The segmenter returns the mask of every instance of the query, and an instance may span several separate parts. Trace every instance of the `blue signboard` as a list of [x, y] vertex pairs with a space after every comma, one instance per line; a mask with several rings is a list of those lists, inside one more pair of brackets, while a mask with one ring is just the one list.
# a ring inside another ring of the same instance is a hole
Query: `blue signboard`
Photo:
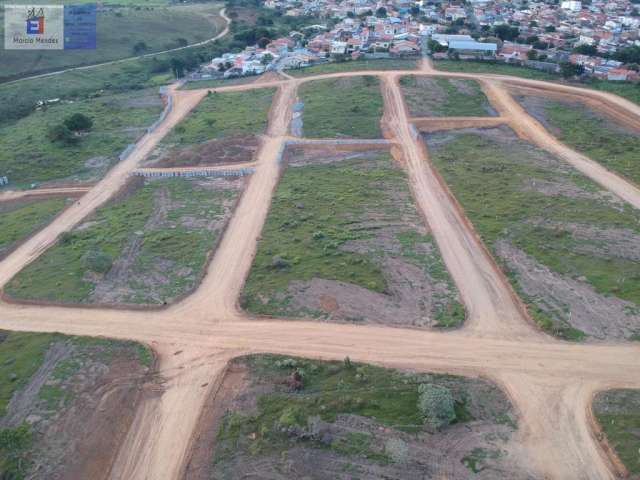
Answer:
[[96, 49], [96, 4], [81, 4], [79, 5], [64, 5], [64, 49]]

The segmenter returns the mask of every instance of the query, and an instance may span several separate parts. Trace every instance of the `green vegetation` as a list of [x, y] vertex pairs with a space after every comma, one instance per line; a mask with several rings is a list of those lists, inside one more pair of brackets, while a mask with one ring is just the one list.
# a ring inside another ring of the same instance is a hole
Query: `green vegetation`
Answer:
[[[135, 254], [125, 268], [129, 274], [126, 287], [130, 293], [123, 300], [130, 303], [162, 303], [171, 300], [193, 288], [204, 267], [208, 253], [216, 242], [220, 230], [212, 231], [205, 227], [225, 214], [225, 203], [232, 202], [237, 193], [231, 190], [220, 189], [212, 190], [181, 177], [168, 180], [152, 181], [123, 197], [100, 208], [83, 226], [61, 236], [57, 244], [18, 274], [6, 287], [6, 294], [21, 299], [35, 299], [62, 302], [90, 302], [96, 287], [127, 248], [134, 249]], [[163, 276], [165, 280], [154, 285], [146, 276]], [[163, 201], [164, 213], [157, 213], [153, 202]]]
[[461, 61], [451, 60], [436, 60], [434, 63], [434, 68], [443, 71], [473, 73], [484, 73], [508, 75], [541, 80], [555, 80], [561, 77], [558, 75], [517, 65], [498, 62], [491, 62], [468, 60]]
[[66, 203], [66, 199], [58, 197], [39, 201], [31, 201], [0, 204], [0, 224], [3, 226], [0, 229], [0, 257], [7, 253], [13, 246], [33, 232], [48, 223], [50, 219], [63, 209]]
[[[97, 13], [96, 34], [97, 50], [70, 50], [58, 51], [45, 54], [39, 51], [16, 51], [4, 50], [2, 54], [2, 68], [0, 79], [57, 70], [73, 66], [88, 65], [175, 48], [202, 41], [212, 37], [223, 28], [224, 21], [217, 15], [219, 4], [203, 3], [154, 6], [117, 6]], [[4, 36], [3, 14], [0, 9], [0, 37]]]
[[[54, 343], [66, 343], [71, 350], [65, 360], [60, 360], [53, 369], [49, 379], [63, 381], [78, 373], [88, 360], [110, 363], [116, 357], [120, 358], [124, 355], [133, 355], [141, 365], [151, 366], [151, 352], [147, 347], [137, 343], [84, 337], [71, 337], [58, 334], [25, 333], [0, 331], [0, 418], [7, 414], [7, 408], [14, 394], [27, 386], [33, 376], [43, 364], [47, 352]], [[23, 479], [28, 472], [32, 462], [30, 456], [33, 444], [37, 439], [28, 424], [24, 423], [14, 428], [0, 428], [0, 470], [3, 479]], [[43, 402], [43, 408], [55, 412], [64, 402], [72, 399], [74, 394], [71, 390], [61, 384], [55, 385], [45, 383], [38, 392], [38, 401]]]
[[433, 430], [441, 430], [456, 420], [455, 402], [451, 393], [446, 387], [429, 383], [419, 385], [418, 390], [419, 395], [418, 402], [418, 407], [423, 417], [425, 425]]
[[297, 77], [302, 77], [322, 74], [343, 72], [347, 71], [372, 70], [413, 70], [417, 69], [417, 61], [414, 59], [382, 59], [378, 60], [359, 60], [340, 62], [325, 63], [304, 68], [287, 70], [286, 72], [292, 76]]
[[[156, 90], [125, 94], [111, 95], [75, 102], [62, 102], [34, 112], [12, 124], [0, 128], [0, 172], [8, 177], [14, 187], [26, 186], [31, 183], [74, 177], [83, 178], [91, 177], [108, 167], [122, 150], [144, 132], [144, 128], [152, 123], [162, 111], [162, 105]], [[90, 132], [74, 133], [65, 125], [61, 125], [66, 132], [63, 137], [49, 136], [51, 126], [58, 125], [61, 120], [80, 114], [86, 115], [94, 124]]]
[[[434, 135], [434, 142], [430, 149], [430, 156], [486, 244], [495, 252], [498, 240], [506, 240], [555, 272], [577, 279], [585, 279], [598, 293], [617, 297], [640, 305], [640, 265], [637, 261], [621, 256], [591, 253], [603, 245], [601, 241], [576, 237], [563, 225], [574, 224], [598, 228], [624, 228], [640, 232], [640, 214], [628, 205], [613, 205], [598, 197], [599, 187], [577, 172], [551, 159], [541, 161], [542, 152], [514, 138], [500, 143], [476, 134], [461, 134], [447, 142], [440, 142], [446, 135]], [[530, 298], [521, 291], [516, 274], [503, 265], [514, 285], [526, 301], [533, 316], [543, 328], [565, 338], [580, 339], [585, 334], [565, 323], [551, 317], [544, 298]], [[527, 187], [531, 182], [539, 184], [564, 182], [571, 188], [583, 190], [585, 195], [544, 194]]]
[[597, 394], [594, 400], [593, 409], [597, 420], [606, 435], [609, 444], [616, 453], [629, 472], [632, 478], [640, 474], [640, 437], [637, 433], [640, 429], [640, 390], [619, 389], [606, 391]]
[[468, 80], [437, 78], [430, 78], [411, 76], [401, 77], [400, 84], [411, 115], [416, 117], [421, 116], [487, 116], [491, 110], [490, 104], [481, 89], [478, 83], [472, 80]]
[[[455, 422], [460, 423], [474, 420], [467, 409], [474, 400], [469, 394], [470, 380], [463, 377], [433, 374], [413, 374], [352, 362], [347, 358], [343, 361], [319, 361], [270, 355], [253, 355], [236, 360], [247, 364], [254, 379], [264, 385], [269, 385], [271, 391], [257, 396], [257, 412], [251, 413], [232, 411], [226, 415], [219, 430], [215, 455], [215, 463], [244, 451], [257, 455], [285, 449], [293, 441], [287, 431], [310, 428], [317, 418], [335, 423], [339, 414], [351, 414], [373, 419], [377, 423], [396, 430], [419, 433], [424, 431], [423, 415], [418, 406], [418, 386], [425, 381], [450, 391], [457, 410], [462, 413]], [[330, 448], [336, 452], [347, 455], [358, 454], [382, 463], [388, 463], [391, 457], [383, 450], [373, 450], [367, 433], [354, 432], [350, 435], [332, 440]], [[317, 440], [310, 440], [305, 444], [314, 448], [327, 448]], [[250, 436], [255, 439], [248, 442]]]
[[[431, 236], [419, 233], [414, 226], [421, 223], [410, 196], [404, 172], [391, 164], [387, 154], [373, 159], [350, 159], [331, 164], [289, 167], [285, 171], [274, 196], [271, 208], [259, 242], [256, 256], [242, 295], [242, 307], [256, 314], [296, 315], [300, 313], [290, 309], [287, 289], [294, 282], [320, 278], [350, 283], [373, 291], [385, 293], [388, 287], [379, 263], [391, 252], [384, 251], [382, 246], [372, 246], [369, 251], [357, 252], [342, 248], [349, 242], [371, 240], [374, 245], [376, 236], [384, 237], [384, 223], [393, 224], [392, 242], [398, 242], [398, 255], [402, 260], [421, 268], [432, 281], [445, 284], [452, 293], [456, 291]], [[444, 327], [458, 326], [464, 319], [464, 309], [457, 301], [444, 294], [434, 312], [438, 325]], [[399, 212], [408, 224], [405, 229], [397, 226]], [[370, 217], [375, 219], [376, 227], [365, 221]], [[322, 316], [322, 312], [303, 312], [315, 316]]]
[[383, 112], [383, 103], [378, 78], [371, 76], [363, 76], [337, 79], [329, 79], [313, 81], [303, 84], [299, 91], [300, 100], [304, 103], [303, 120], [304, 135], [308, 137], [331, 137], [342, 136], [360, 138], [381, 138], [379, 122]]
[[214, 93], [209, 95], [168, 135], [163, 140], [163, 144], [180, 145], [186, 145], [204, 142], [211, 139], [242, 134], [258, 134], [265, 131], [267, 124], [269, 111], [275, 90], [271, 88], [265, 88], [238, 92]]
[[622, 132], [608, 118], [598, 114], [584, 106], [562, 102], [550, 101], [545, 105], [545, 111], [549, 124], [559, 132], [558, 138], [562, 142], [570, 146], [613, 171], [639, 184], [640, 183], [640, 135]]
[[[486, 62], [482, 61], [470, 61], [438, 60], [434, 62], [435, 69], [452, 72], [479, 73], [485, 73], [509, 75], [539, 80], [556, 81], [560, 81], [560, 74], [554, 74], [512, 64]], [[628, 82], [622, 82], [602, 80], [590, 78], [581, 83], [570, 83], [574, 86], [609, 92], [618, 95], [636, 103], [640, 104], [640, 84]]]

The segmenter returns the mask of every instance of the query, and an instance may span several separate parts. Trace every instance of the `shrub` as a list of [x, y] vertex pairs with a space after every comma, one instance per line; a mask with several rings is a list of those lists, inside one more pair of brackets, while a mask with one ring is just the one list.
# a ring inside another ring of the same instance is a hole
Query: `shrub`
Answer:
[[77, 142], [77, 139], [72, 131], [68, 127], [63, 124], [59, 124], [51, 126], [48, 130], [47, 135], [48, 139], [52, 142], [61, 142], [69, 145]]
[[89, 117], [81, 113], [75, 113], [65, 119], [63, 123], [70, 131], [77, 132], [82, 131], [86, 131], [91, 129], [93, 125], [93, 120]]
[[423, 417], [425, 425], [431, 429], [435, 430], [439, 430], [447, 426], [456, 419], [455, 406], [455, 402], [449, 389], [445, 387], [433, 384], [421, 384], [418, 388], [419, 397], [418, 400], [418, 407]]
[[84, 255], [83, 262], [86, 268], [94, 272], [103, 274], [107, 272], [111, 269], [112, 263], [112, 258], [108, 255], [99, 249], [91, 249]]

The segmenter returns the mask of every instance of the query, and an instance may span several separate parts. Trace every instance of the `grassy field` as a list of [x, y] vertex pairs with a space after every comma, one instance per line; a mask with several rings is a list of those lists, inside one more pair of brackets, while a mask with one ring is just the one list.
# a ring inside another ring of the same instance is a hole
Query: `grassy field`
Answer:
[[[296, 437], [286, 431], [304, 431], [311, 422], [319, 420], [338, 425], [341, 416], [348, 415], [363, 417], [386, 429], [417, 434], [426, 431], [418, 404], [420, 383], [426, 382], [446, 388], [452, 394], [455, 404], [455, 418], [452, 423], [462, 424], [475, 419], [469, 408], [479, 400], [468, 390], [473, 381], [459, 376], [431, 374], [411, 374], [370, 365], [352, 362], [347, 358], [343, 361], [320, 361], [271, 355], [254, 355], [235, 360], [247, 364], [252, 377], [269, 392], [258, 395], [256, 412], [232, 411], [226, 414], [217, 437], [214, 458], [214, 466], [240, 454], [265, 455], [274, 452], [282, 452], [296, 443]], [[396, 460], [386, 448], [378, 449], [370, 442], [369, 433], [357, 433], [363, 426], [354, 424], [345, 439], [336, 435], [328, 445], [313, 437], [305, 442], [306, 448], [328, 448], [340, 455], [353, 455], [383, 464], [392, 463]], [[498, 422], [508, 415], [508, 403], [503, 404], [487, 416]], [[288, 380], [295, 371], [301, 377], [301, 385], [297, 392], [287, 387]]]
[[271, 88], [265, 88], [239, 92], [213, 93], [209, 95], [177, 126], [163, 139], [162, 144], [180, 146], [204, 142], [211, 139], [243, 134], [259, 134], [264, 132], [267, 126], [268, 114], [275, 89]]
[[[554, 74], [515, 65], [500, 63], [493, 63], [477, 61], [464, 61], [438, 60], [434, 62], [434, 67], [438, 70], [454, 72], [479, 73], [487, 73], [509, 75], [539, 80], [556, 81], [561, 81], [560, 74]], [[563, 82], [573, 86], [609, 92], [618, 95], [631, 101], [640, 104], [640, 84], [625, 82], [619, 82], [595, 79], [589, 78], [582, 83], [574, 82]]]
[[[500, 143], [476, 134], [458, 134], [454, 139], [446, 138], [448, 134], [439, 134], [429, 138], [430, 156], [485, 242], [495, 253], [498, 242], [506, 240], [554, 272], [588, 283], [600, 294], [626, 300], [640, 307], [640, 263], [622, 252], [607, 253], [608, 242], [602, 243], [602, 239], [576, 236], [571, 233], [570, 225], [584, 226], [587, 232], [596, 229], [604, 233], [611, 229], [627, 229], [637, 234], [640, 230], [640, 214], [629, 206], [607, 203], [605, 195], [596, 184], [556, 160], [544, 159], [542, 152], [512, 137]], [[502, 263], [513, 283], [523, 296], [533, 316], [543, 328], [564, 338], [579, 339], [585, 334], [565, 323], [571, 316], [571, 311], [553, 312], [560, 317], [552, 318], [544, 297], [529, 297], [523, 293], [518, 276]], [[546, 187], [570, 193], [543, 193], [534, 189]]]
[[[115, 301], [142, 304], [160, 304], [168, 302], [193, 288], [205, 265], [208, 253], [217, 240], [221, 228], [210, 230], [206, 226], [221, 219], [225, 211], [223, 203], [234, 200], [236, 193], [222, 189], [212, 190], [187, 179], [175, 178], [168, 180], [151, 181], [101, 208], [81, 226], [62, 236], [58, 243], [18, 274], [5, 288], [6, 293], [17, 299], [32, 299], [72, 303], [90, 303], [97, 286], [108, 277], [113, 268], [119, 268], [124, 279], [113, 284], [127, 292], [121, 297], [115, 297]], [[161, 212], [153, 205], [162, 201]], [[124, 268], [118, 261], [126, 261]], [[162, 281], [153, 281], [160, 276]]]
[[629, 472], [632, 478], [640, 474], [640, 436], [636, 435], [640, 428], [640, 390], [619, 389], [601, 392], [596, 395], [593, 404], [593, 409], [597, 420], [605, 434], [609, 443]]
[[[250, 312], [260, 314], [294, 316], [305, 314], [317, 317], [327, 316], [323, 312], [311, 311], [300, 312], [290, 306], [289, 287], [296, 282], [307, 282], [315, 278], [346, 282], [378, 293], [387, 293], [388, 286], [381, 263], [387, 255], [399, 257], [410, 264], [419, 266], [424, 275], [436, 282], [442, 282], [455, 292], [452, 282], [432, 238], [419, 232], [413, 225], [421, 222], [407, 188], [406, 178], [402, 170], [393, 167], [387, 153], [375, 159], [351, 159], [332, 164], [288, 167], [284, 173], [274, 197], [270, 212], [261, 235], [256, 256], [242, 295], [241, 305]], [[458, 326], [464, 319], [464, 309], [454, 299], [446, 298], [435, 312], [428, 312], [435, 316], [439, 326]], [[395, 225], [392, 244], [398, 243], [398, 252], [389, 253], [385, 249], [394, 250], [393, 245], [381, 247], [374, 239], [387, 235], [383, 231], [387, 222]], [[344, 248], [349, 244], [370, 240], [376, 245], [369, 250], [355, 251]], [[378, 226], [371, 226], [364, 219], [370, 218]], [[403, 226], [398, 226], [399, 218], [405, 219]]]
[[4, 256], [10, 249], [20, 241], [50, 221], [55, 215], [61, 211], [68, 202], [68, 199], [61, 197], [37, 201], [31, 201], [0, 204], [0, 222], [3, 226], [0, 230], [0, 258]]
[[[147, 367], [151, 366], [152, 354], [146, 347], [132, 342], [116, 341], [83, 337], [70, 337], [56, 334], [23, 333], [15, 332], [0, 332], [0, 418], [5, 417], [12, 397], [27, 386], [34, 375], [43, 364], [48, 350], [55, 344], [62, 345], [70, 352], [67, 357], [55, 363], [49, 373], [45, 373], [47, 382], [36, 393], [35, 398], [29, 400], [33, 405], [20, 405], [26, 412], [45, 409], [52, 415], [58, 412], [63, 404], [68, 404], [74, 400], [73, 390], [67, 382], [77, 374], [87, 374], [83, 369], [91, 363], [110, 364], [113, 359], [132, 355], [139, 364]], [[35, 430], [27, 423], [23, 421], [17, 427], [0, 429], [0, 469], [4, 479], [23, 479], [29, 472], [34, 462], [45, 460], [37, 457], [43, 441], [42, 432]]]
[[285, 71], [290, 75], [296, 77], [302, 77], [330, 73], [335, 73], [348, 71], [369, 70], [413, 70], [417, 69], [417, 60], [413, 59], [381, 59], [379, 60], [360, 60], [341, 62], [334, 62], [316, 65], [298, 69], [292, 69]]
[[333, 137], [380, 138], [381, 134], [379, 123], [383, 112], [383, 103], [378, 78], [371, 76], [349, 78], [318, 80], [303, 84], [299, 91], [299, 98], [304, 103], [303, 120], [304, 137]]
[[430, 78], [411, 76], [405, 76], [400, 79], [400, 84], [411, 116], [486, 116], [492, 111], [489, 103], [478, 83], [472, 80], [452, 80], [441, 78]]
[[[61, 102], [41, 111], [36, 111], [14, 123], [0, 128], [0, 173], [9, 177], [12, 187], [23, 187], [29, 184], [72, 177], [76, 179], [85, 179], [101, 175], [129, 143], [133, 143], [139, 135], [143, 134], [145, 128], [157, 119], [163, 107], [156, 89], [132, 93], [103, 96], [76, 102]], [[47, 136], [48, 130], [54, 125], [61, 123], [63, 119], [75, 113], [82, 113], [90, 117], [94, 122], [92, 130], [81, 135], [74, 144], [67, 144], [61, 141], [51, 141]]]
[[453, 72], [478, 73], [484, 73], [508, 75], [541, 80], [557, 80], [561, 76], [554, 74], [511, 64], [486, 62], [478, 61], [474, 61], [434, 60], [434, 68], [437, 70]]
[[[127, 57], [170, 49], [202, 41], [212, 37], [223, 28], [224, 21], [217, 15], [220, 5], [215, 3], [164, 5], [166, 6], [151, 6], [143, 3], [144, 6], [116, 7], [106, 11], [99, 11], [97, 17], [97, 48], [93, 50], [27, 51], [11, 50], [3, 50], [0, 78], [44, 72], [75, 66], [100, 63]], [[3, 14], [0, 9], [0, 49], [4, 49]], [[134, 51], [133, 46], [143, 41], [147, 48]]]
[[546, 117], [551, 126], [559, 132], [559, 140], [603, 165], [640, 185], [640, 135], [622, 132], [607, 117], [600, 115], [584, 106], [550, 101], [545, 107]]

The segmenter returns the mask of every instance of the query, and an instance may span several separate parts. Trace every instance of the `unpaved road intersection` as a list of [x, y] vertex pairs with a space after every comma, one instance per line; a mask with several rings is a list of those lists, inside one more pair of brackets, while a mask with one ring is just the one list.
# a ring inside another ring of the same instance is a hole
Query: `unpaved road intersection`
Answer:
[[[640, 107], [613, 95], [543, 82], [492, 75], [435, 72], [427, 61], [421, 70], [351, 72], [224, 87], [215, 90], [231, 91], [272, 86], [279, 88], [271, 110], [269, 126], [256, 157], [255, 170], [198, 291], [183, 301], [166, 309], [146, 311], [0, 304], [0, 327], [13, 330], [48, 331], [131, 339], [151, 344], [157, 354], [159, 374], [155, 388], [159, 392], [143, 404], [110, 473], [113, 479], [181, 479], [195, 428], [206, 398], [216, 392], [230, 357], [253, 352], [269, 352], [329, 359], [350, 358], [395, 367], [489, 377], [507, 391], [519, 415], [517, 438], [508, 455], [525, 471], [538, 478], [573, 479], [613, 479], [617, 468], [597, 442], [591, 424], [590, 404], [595, 391], [615, 387], [640, 387], [640, 347], [632, 344], [571, 344], [555, 340], [539, 332], [430, 162], [426, 148], [409, 118], [397, 81], [401, 75], [438, 75], [479, 79], [493, 106], [519, 135], [559, 156], [634, 206], [640, 207], [640, 189], [563, 145], [523, 111], [517, 110], [504, 85], [511, 83], [594, 97], [622, 115], [640, 117]], [[280, 172], [279, 158], [289, 139], [288, 129], [299, 84], [316, 79], [366, 74], [380, 76], [385, 106], [383, 129], [396, 159], [405, 166], [418, 207], [431, 228], [469, 314], [463, 329], [448, 333], [397, 328], [296, 321], [252, 319], [238, 309], [238, 297], [252, 261]], [[52, 245], [60, 233], [67, 231], [114, 195], [160, 140], [205, 96], [206, 90], [171, 91], [175, 107], [156, 131], [142, 138], [132, 154], [61, 215], [0, 262], [0, 286]]]

